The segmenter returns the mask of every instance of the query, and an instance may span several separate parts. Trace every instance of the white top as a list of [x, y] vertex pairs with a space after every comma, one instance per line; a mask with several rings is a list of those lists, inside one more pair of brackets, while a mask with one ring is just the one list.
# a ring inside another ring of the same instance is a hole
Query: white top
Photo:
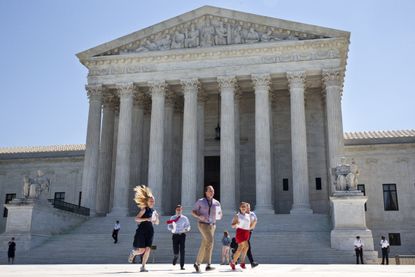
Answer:
[[121, 227], [119, 223], [115, 223], [114, 228], [114, 230], [120, 230]]
[[255, 221], [253, 220], [257, 221], [257, 217], [255, 213], [251, 211], [250, 210], [249, 216], [250, 214], [251, 221]]
[[[179, 234], [187, 232], [191, 229], [189, 221], [187, 217], [183, 215], [180, 215], [180, 218], [176, 221], [178, 222], [172, 222], [172, 223], [167, 225], [167, 229], [173, 233], [174, 234]], [[176, 220], [178, 216], [176, 215], [175, 215], [171, 217], [170, 220]]]
[[238, 212], [238, 215], [237, 213], [239, 223], [237, 224], [237, 228], [243, 229], [246, 230], [250, 230], [250, 225], [251, 219], [250, 214], [242, 214]]
[[390, 246], [389, 242], [387, 241], [389, 240], [384, 239], [386, 240], [381, 240], [380, 242], [381, 248], [386, 248]]
[[359, 239], [358, 240], [356, 239], [354, 243], [354, 245], [356, 248], [360, 248], [364, 246], [363, 242]]

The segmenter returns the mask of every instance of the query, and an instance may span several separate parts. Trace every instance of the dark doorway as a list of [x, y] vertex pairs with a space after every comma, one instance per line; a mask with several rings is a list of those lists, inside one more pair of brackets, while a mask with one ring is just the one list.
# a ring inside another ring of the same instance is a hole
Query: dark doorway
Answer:
[[204, 168], [204, 182], [205, 186], [208, 185], [212, 185], [215, 191], [215, 196], [213, 197], [219, 201], [220, 201], [220, 157], [218, 156], [207, 156], [205, 157]]

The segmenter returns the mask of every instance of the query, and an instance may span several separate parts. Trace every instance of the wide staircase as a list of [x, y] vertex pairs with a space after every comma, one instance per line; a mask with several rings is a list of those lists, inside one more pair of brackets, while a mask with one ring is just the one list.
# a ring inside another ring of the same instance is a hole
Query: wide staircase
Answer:
[[[259, 221], [251, 240], [252, 249], [256, 261], [260, 263], [284, 263], [315, 264], [354, 263], [353, 251], [338, 251], [330, 248], [330, 235], [331, 225], [328, 216], [316, 214], [303, 216], [295, 215], [280, 215], [259, 215]], [[127, 263], [127, 256], [131, 249], [136, 227], [133, 217], [114, 218], [109, 216], [107, 217], [93, 217], [78, 227], [65, 233], [50, 237], [44, 244], [25, 252], [17, 254], [16, 262], [22, 264], [58, 264], [77, 263], [84, 264]], [[172, 245], [171, 234], [167, 230], [165, 222], [169, 217], [161, 217], [160, 225], [155, 227], [155, 235], [153, 244], [157, 247], [150, 256], [149, 262], [164, 263], [170, 263], [172, 259]], [[195, 219], [191, 218], [192, 229], [188, 234], [186, 240], [186, 263], [193, 263], [200, 244], [200, 237]], [[234, 230], [230, 228], [231, 216], [225, 216], [217, 225], [213, 259], [213, 263], [220, 263], [221, 241], [224, 230], [229, 230], [232, 237], [234, 236]], [[119, 220], [121, 224], [118, 243], [114, 244], [111, 235], [115, 220]]]

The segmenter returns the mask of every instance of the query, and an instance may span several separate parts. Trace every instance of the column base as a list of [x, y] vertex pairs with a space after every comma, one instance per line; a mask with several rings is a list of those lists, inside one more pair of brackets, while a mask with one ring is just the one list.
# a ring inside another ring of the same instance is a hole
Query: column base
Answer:
[[116, 216], [124, 217], [129, 216], [129, 212], [127, 208], [115, 207], [114, 206], [111, 210], [111, 212], [106, 216], [113, 217], [118, 217]]
[[267, 215], [271, 214], [275, 214], [275, 212], [273, 208], [271, 207], [273, 206], [255, 206], [255, 211], [254, 209], [255, 214], [263, 214]]
[[313, 210], [309, 208], [303, 207], [294, 207], [290, 210], [290, 214], [295, 215], [306, 215], [313, 214]]

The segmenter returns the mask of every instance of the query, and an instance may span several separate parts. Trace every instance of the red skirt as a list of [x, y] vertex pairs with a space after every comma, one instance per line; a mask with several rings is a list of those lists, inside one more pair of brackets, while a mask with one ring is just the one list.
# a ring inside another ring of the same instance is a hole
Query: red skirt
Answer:
[[235, 238], [237, 243], [239, 244], [245, 241], [248, 241], [250, 237], [250, 230], [240, 229], [242, 228], [237, 228], [236, 230], [236, 234]]

